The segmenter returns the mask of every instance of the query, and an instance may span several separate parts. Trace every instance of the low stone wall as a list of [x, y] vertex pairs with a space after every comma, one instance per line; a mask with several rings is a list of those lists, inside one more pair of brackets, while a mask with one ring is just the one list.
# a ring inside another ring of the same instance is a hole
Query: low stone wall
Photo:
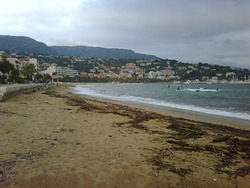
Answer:
[[42, 88], [46, 88], [46, 84], [25, 84], [27, 85], [22, 85], [6, 86], [0, 87], [0, 101], [6, 100], [6, 99], [19, 94], [29, 90]]

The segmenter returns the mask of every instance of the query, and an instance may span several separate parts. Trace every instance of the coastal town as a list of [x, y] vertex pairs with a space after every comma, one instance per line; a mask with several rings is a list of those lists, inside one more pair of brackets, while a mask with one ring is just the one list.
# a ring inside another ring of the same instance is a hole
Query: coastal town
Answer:
[[0, 23], [0, 188], [250, 188], [250, 0], [162, 0], [156, 1], [142, 0], [1, 0]]
[[[0, 51], [0, 56], [1, 66], [0, 75], [2, 83], [10, 81], [11, 82], [23, 83], [29, 81], [35, 82], [48, 81], [77, 82], [161, 82], [188, 83], [250, 83], [250, 72], [248, 69], [236, 68], [227, 66], [213, 65], [200, 62], [196, 64], [186, 63], [175, 60], [167, 59], [126, 59], [104, 58], [64, 56], [59, 56], [18, 52], [9, 53], [4, 51]], [[6, 70], [3, 62], [11, 64]]]

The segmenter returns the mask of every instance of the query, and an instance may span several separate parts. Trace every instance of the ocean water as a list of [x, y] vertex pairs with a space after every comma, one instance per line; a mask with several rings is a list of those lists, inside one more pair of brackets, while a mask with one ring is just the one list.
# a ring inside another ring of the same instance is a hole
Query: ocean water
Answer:
[[147, 84], [104, 84], [82, 85], [78, 85], [74, 87], [75, 93], [96, 97], [109, 99], [126, 102], [133, 102], [166, 107], [171, 107], [188, 110], [200, 112], [208, 114], [218, 115], [239, 118], [247, 120], [250, 120], [250, 84], [178, 84], [178, 85], [166, 83], [149, 83]]

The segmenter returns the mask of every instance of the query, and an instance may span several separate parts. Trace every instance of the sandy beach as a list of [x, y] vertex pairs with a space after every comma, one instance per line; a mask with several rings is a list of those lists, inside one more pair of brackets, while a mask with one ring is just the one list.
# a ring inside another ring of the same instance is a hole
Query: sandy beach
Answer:
[[242, 188], [250, 187], [250, 130], [247, 126], [235, 125], [229, 126], [225, 123], [218, 124], [193, 117], [188, 119], [172, 114], [161, 113], [150, 109], [95, 99], [73, 94], [65, 84], [45, 90], [31, 91], [18, 95], [0, 103], [0, 187], [34, 187], [38, 188], [49, 187], [80, 187], [155, 187], [188, 188], [203, 187], [207, 188], [236, 187]]

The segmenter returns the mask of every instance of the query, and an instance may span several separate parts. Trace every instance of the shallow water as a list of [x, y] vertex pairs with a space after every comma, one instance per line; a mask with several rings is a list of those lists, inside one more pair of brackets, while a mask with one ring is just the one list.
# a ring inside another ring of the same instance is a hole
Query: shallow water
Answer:
[[246, 84], [179, 84], [177, 85], [165, 83], [151, 83], [149, 84], [106, 84], [84, 85], [79, 85], [74, 88], [76, 93], [92, 96], [127, 102], [135, 102], [177, 108], [201, 112], [209, 114], [219, 115], [250, 120], [250, 85]]

